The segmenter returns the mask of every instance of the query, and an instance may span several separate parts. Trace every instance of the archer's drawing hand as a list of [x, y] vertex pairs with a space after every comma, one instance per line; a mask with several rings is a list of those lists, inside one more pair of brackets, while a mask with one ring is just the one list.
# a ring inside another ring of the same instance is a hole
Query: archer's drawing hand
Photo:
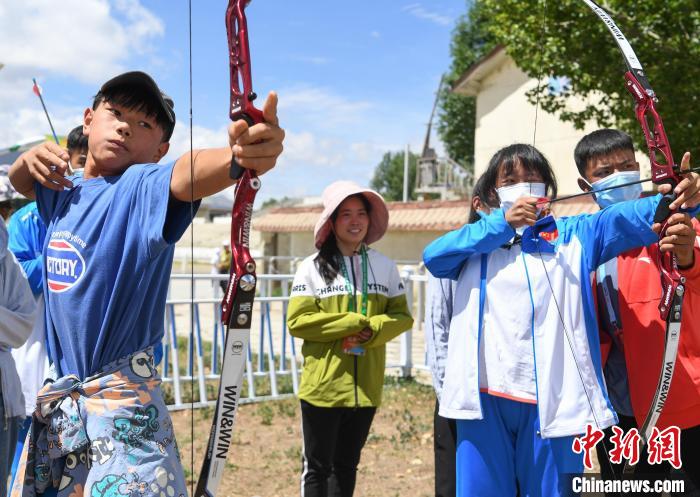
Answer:
[[505, 214], [506, 222], [514, 229], [527, 225], [530, 226], [534, 225], [537, 220], [538, 212], [538, 203], [541, 200], [536, 197], [520, 197]]
[[[48, 141], [33, 147], [18, 158], [13, 167], [25, 168], [34, 180], [44, 186], [52, 190], [61, 191], [65, 188], [71, 188], [74, 184], [66, 179], [65, 176], [69, 168], [68, 164], [69, 156], [66, 150], [55, 143]], [[24, 194], [29, 193], [26, 191], [17, 190]]]

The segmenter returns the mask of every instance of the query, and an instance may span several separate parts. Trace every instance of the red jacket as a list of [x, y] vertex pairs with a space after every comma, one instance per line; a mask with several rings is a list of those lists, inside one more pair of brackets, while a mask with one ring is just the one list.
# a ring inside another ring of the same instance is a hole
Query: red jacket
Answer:
[[[639, 427], [643, 422], [656, 389], [661, 370], [666, 323], [661, 320], [658, 308], [661, 295], [661, 285], [657, 263], [658, 245], [654, 245], [632, 250], [618, 256], [619, 313], [623, 329], [622, 335], [632, 407]], [[696, 237], [694, 267], [680, 271], [686, 280], [682, 312], [681, 334], [676, 364], [668, 398], [657, 425], [661, 429], [674, 425], [683, 429], [700, 425], [700, 238]], [[601, 332], [602, 355], [605, 360], [610, 349], [611, 339], [607, 333]], [[700, 223], [694, 218], [693, 223], [696, 233], [700, 236]]]

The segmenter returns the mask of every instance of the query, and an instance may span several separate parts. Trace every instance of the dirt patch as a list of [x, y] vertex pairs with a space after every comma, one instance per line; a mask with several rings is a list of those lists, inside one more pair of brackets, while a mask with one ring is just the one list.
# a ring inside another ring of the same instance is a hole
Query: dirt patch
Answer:
[[[383, 405], [378, 411], [362, 456], [355, 495], [365, 497], [382, 497], [405, 496], [420, 497], [433, 495], [433, 441], [432, 420], [434, 405], [434, 394], [432, 388], [413, 381], [388, 378], [385, 388]], [[298, 399], [289, 399], [242, 405], [237, 416], [234, 441], [218, 495], [229, 497], [291, 497], [300, 495], [301, 453], [301, 423]], [[192, 444], [191, 414], [187, 411], [173, 413], [173, 419], [186, 477], [192, 480], [191, 455], [194, 446], [194, 475], [198, 475], [210, 428], [213, 409], [199, 409], [194, 414], [194, 444]]]

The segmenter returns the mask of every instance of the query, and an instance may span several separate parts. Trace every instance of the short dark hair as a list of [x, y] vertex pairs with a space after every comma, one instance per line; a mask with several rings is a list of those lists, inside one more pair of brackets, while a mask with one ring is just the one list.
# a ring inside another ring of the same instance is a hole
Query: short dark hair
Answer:
[[578, 143], [575, 148], [574, 157], [580, 176], [585, 178], [586, 169], [590, 161], [603, 156], [622, 150], [631, 150], [634, 154], [634, 145], [631, 137], [626, 133], [617, 129], [609, 129], [607, 128], [594, 131], [584, 136]]
[[80, 151], [87, 150], [88, 146], [88, 137], [83, 134], [83, 126], [79, 125], [72, 129], [69, 133], [67, 137], [67, 147], [70, 152], [76, 150]]
[[[490, 208], [494, 208], [498, 207], [498, 201], [496, 198], [495, 191], [489, 191], [486, 181], [486, 177], [482, 174], [474, 185], [471, 193], [470, 202], [473, 198], [478, 196], [483, 204], [487, 205]], [[480, 217], [476, 210], [470, 207], [468, 222], [470, 224], [478, 221]]]
[[545, 194], [553, 198], [557, 196], [557, 183], [551, 167], [547, 159], [539, 150], [532, 146], [527, 144], [512, 144], [497, 151], [492, 157], [487, 168], [482, 177], [484, 181], [483, 189], [488, 193], [487, 198], [496, 198], [496, 184], [499, 172], [503, 167], [508, 175], [519, 162], [526, 171], [537, 171], [542, 178], [545, 185]]
[[163, 132], [162, 142], [168, 142], [171, 136], [174, 128], [174, 123], [166, 114], [157, 98], [151, 93], [145, 90], [144, 86], [136, 85], [120, 85], [113, 88], [98, 92], [94, 97], [92, 109], [95, 110], [101, 102], [106, 102], [121, 106], [131, 110], [143, 112], [149, 117], [155, 118], [157, 124]]

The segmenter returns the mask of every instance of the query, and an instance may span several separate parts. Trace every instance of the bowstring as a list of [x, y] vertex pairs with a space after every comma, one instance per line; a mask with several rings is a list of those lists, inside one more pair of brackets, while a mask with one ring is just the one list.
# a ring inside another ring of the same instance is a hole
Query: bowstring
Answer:
[[[188, 0], [188, 54], [189, 110], [190, 172], [190, 283], [190, 340], [194, 340], [194, 293], [195, 289], [194, 284], [194, 212], [194, 165], [193, 142], [193, 66], [192, 43], [192, 0]], [[190, 429], [191, 450], [190, 453], [190, 495], [194, 496], [194, 435], [195, 431], [194, 424], [194, 367], [192, 367], [190, 377], [190, 400], [191, 406]], [[190, 361], [194, 361], [194, 357], [190, 357]]]
[[[602, 444], [605, 451], [609, 456], [608, 444], [606, 442], [606, 437], [597, 418], [590, 393], [587, 388], [579, 365], [579, 360], [567, 326], [566, 325], [561, 308], [556, 297], [551, 279], [539, 244], [536, 244], [538, 254], [558, 316], [564, 330], [564, 334], [575, 364], [578, 376], [580, 380], [595, 424], [597, 429], [603, 432]], [[544, 68], [544, 45], [547, 39], [547, 0], [543, 0], [542, 5], [542, 18], [540, 49], [540, 58], [537, 79], [533, 140], [532, 147], [536, 148], [537, 124], [542, 90], [541, 86]], [[605, 458], [612, 477], [618, 479], [609, 457]], [[602, 461], [598, 461], [599, 468]]]

